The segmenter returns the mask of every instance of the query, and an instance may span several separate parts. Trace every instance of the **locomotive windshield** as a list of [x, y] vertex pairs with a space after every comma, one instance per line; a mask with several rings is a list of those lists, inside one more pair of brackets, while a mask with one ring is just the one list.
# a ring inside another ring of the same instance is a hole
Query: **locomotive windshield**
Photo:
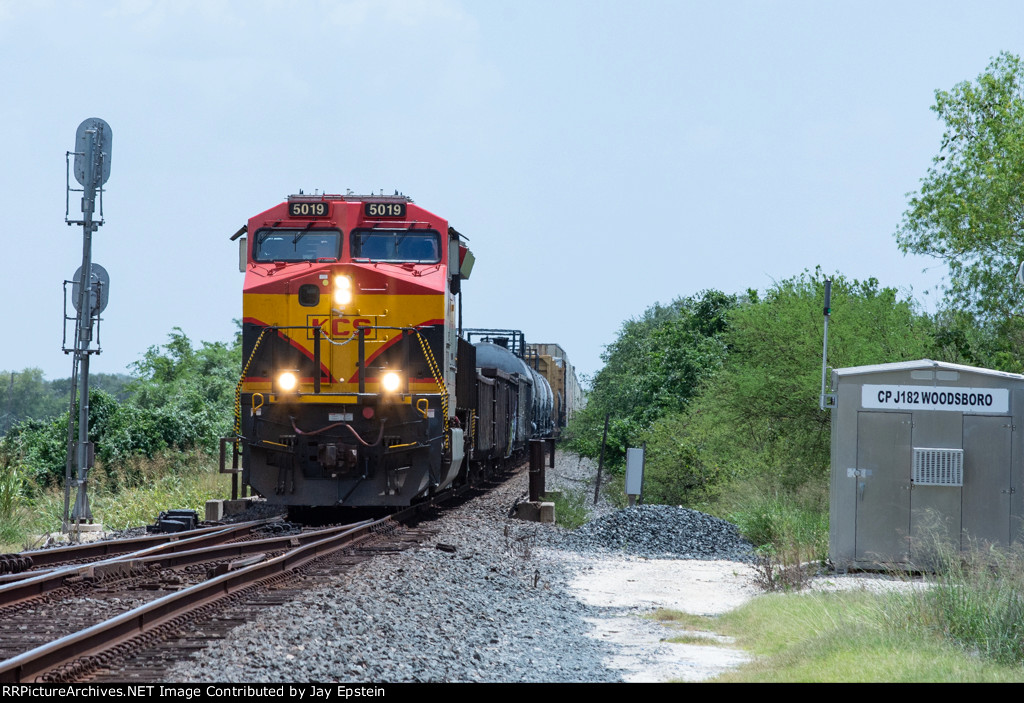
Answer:
[[396, 231], [362, 230], [353, 232], [351, 236], [351, 255], [353, 259], [410, 263], [437, 263], [441, 262], [440, 249], [440, 239], [437, 232], [424, 230], [402, 230]]
[[275, 261], [290, 262], [328, 260], [335, 261], [340, 258], [341, 244], [341, 234], [338, 230], [304, 229], [271, 229], [259, 230], [256, 234], [253, 253], [254, 260], [260, 262], [271, 262]]

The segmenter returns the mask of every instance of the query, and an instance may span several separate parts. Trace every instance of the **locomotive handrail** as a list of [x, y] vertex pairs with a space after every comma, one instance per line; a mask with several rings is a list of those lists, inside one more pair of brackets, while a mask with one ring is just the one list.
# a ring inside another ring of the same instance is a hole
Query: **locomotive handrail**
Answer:
[[[403, 327], [378, 325], [360, 325], [359, 329], [389, 330], [413, 332], [440, 327], [441, 325], [434, 324], [430, 325], [408, 326]], [[259, 325], [264, 330], [305, 330], [310, 331], [323, 328], [322, 326], [312, 325]]]

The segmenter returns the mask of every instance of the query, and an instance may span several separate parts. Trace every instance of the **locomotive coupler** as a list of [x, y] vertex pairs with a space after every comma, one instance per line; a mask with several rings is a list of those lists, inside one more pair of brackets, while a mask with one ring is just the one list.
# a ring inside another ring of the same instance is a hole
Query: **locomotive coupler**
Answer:
[[323, 467], [335, 468], [340, 466], [346, 470], [350, 470], [356, 468], [358, 457], [358, 449], [355, 445], [351, 445], [340, 443], [319, 444], [317, 453], [319, 462]]

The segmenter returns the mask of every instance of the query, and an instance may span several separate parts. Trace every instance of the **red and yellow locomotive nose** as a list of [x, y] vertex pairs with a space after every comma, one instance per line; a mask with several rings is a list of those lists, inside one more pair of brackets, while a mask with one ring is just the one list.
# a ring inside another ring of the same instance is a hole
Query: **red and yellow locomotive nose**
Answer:
[[463, 436], [456, 415], [456, 296], [473, 260], [460, 245], [460, 237], [443, 219], [419, 207], [405, 196], [296, 196], [249, 220], [245, 258], [243, 349], [246, 363], [239, 395], [239, 421], [249, 464], [248, 476], [261, 493], [274, 492], [288, 505], [360, 504], [365, 505], [405, 504], [426, 490], [449, 482], [458, 466], [442, 470], [440, 459], [454, 451], [451, 435]]
[[[435, 328], [455, 328], [450, 301], [450, 259], [459, 273], [462, 257], [457, 246], [447, 246], [452, 237], [446, 222], [402, 197], [384, 198], [378, 203], [346, 196], [296, 196], [250, 220], [244, 301], [245, 348], [252, 360], [245, 378], [245, 390], [261, 391], [291, 388], [300, 393], [319, 385], [320, 392], [407, 392], [436, 390], [435, 374], [424, 368], [408, 368], [400, 339], [404, 328], [436, 333]], [[432, 339], [438, 358], [444, 356], [444, 345]], [[284, 384], [273, 381], [285, 373]], [[348, 343], [358, 339], [361, 350]], [[265, 338], [269, 328], [274, 338]]]

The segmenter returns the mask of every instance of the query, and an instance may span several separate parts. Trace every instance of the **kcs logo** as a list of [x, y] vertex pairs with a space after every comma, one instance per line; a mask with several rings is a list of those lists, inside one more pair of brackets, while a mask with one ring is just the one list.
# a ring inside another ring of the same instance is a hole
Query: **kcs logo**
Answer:
[[[322, 328], [322, 333], [333, 339], [342, 339], [356, 335], [360, 327], [369, 327], [365, 333], [365, 339], [372, 340], [377, 339], [377, 316], [325, 317], [311, 315], [307, 317], [307, 326]], [[310, 328], [307, 338], [313, 340], [313, 333]]]

